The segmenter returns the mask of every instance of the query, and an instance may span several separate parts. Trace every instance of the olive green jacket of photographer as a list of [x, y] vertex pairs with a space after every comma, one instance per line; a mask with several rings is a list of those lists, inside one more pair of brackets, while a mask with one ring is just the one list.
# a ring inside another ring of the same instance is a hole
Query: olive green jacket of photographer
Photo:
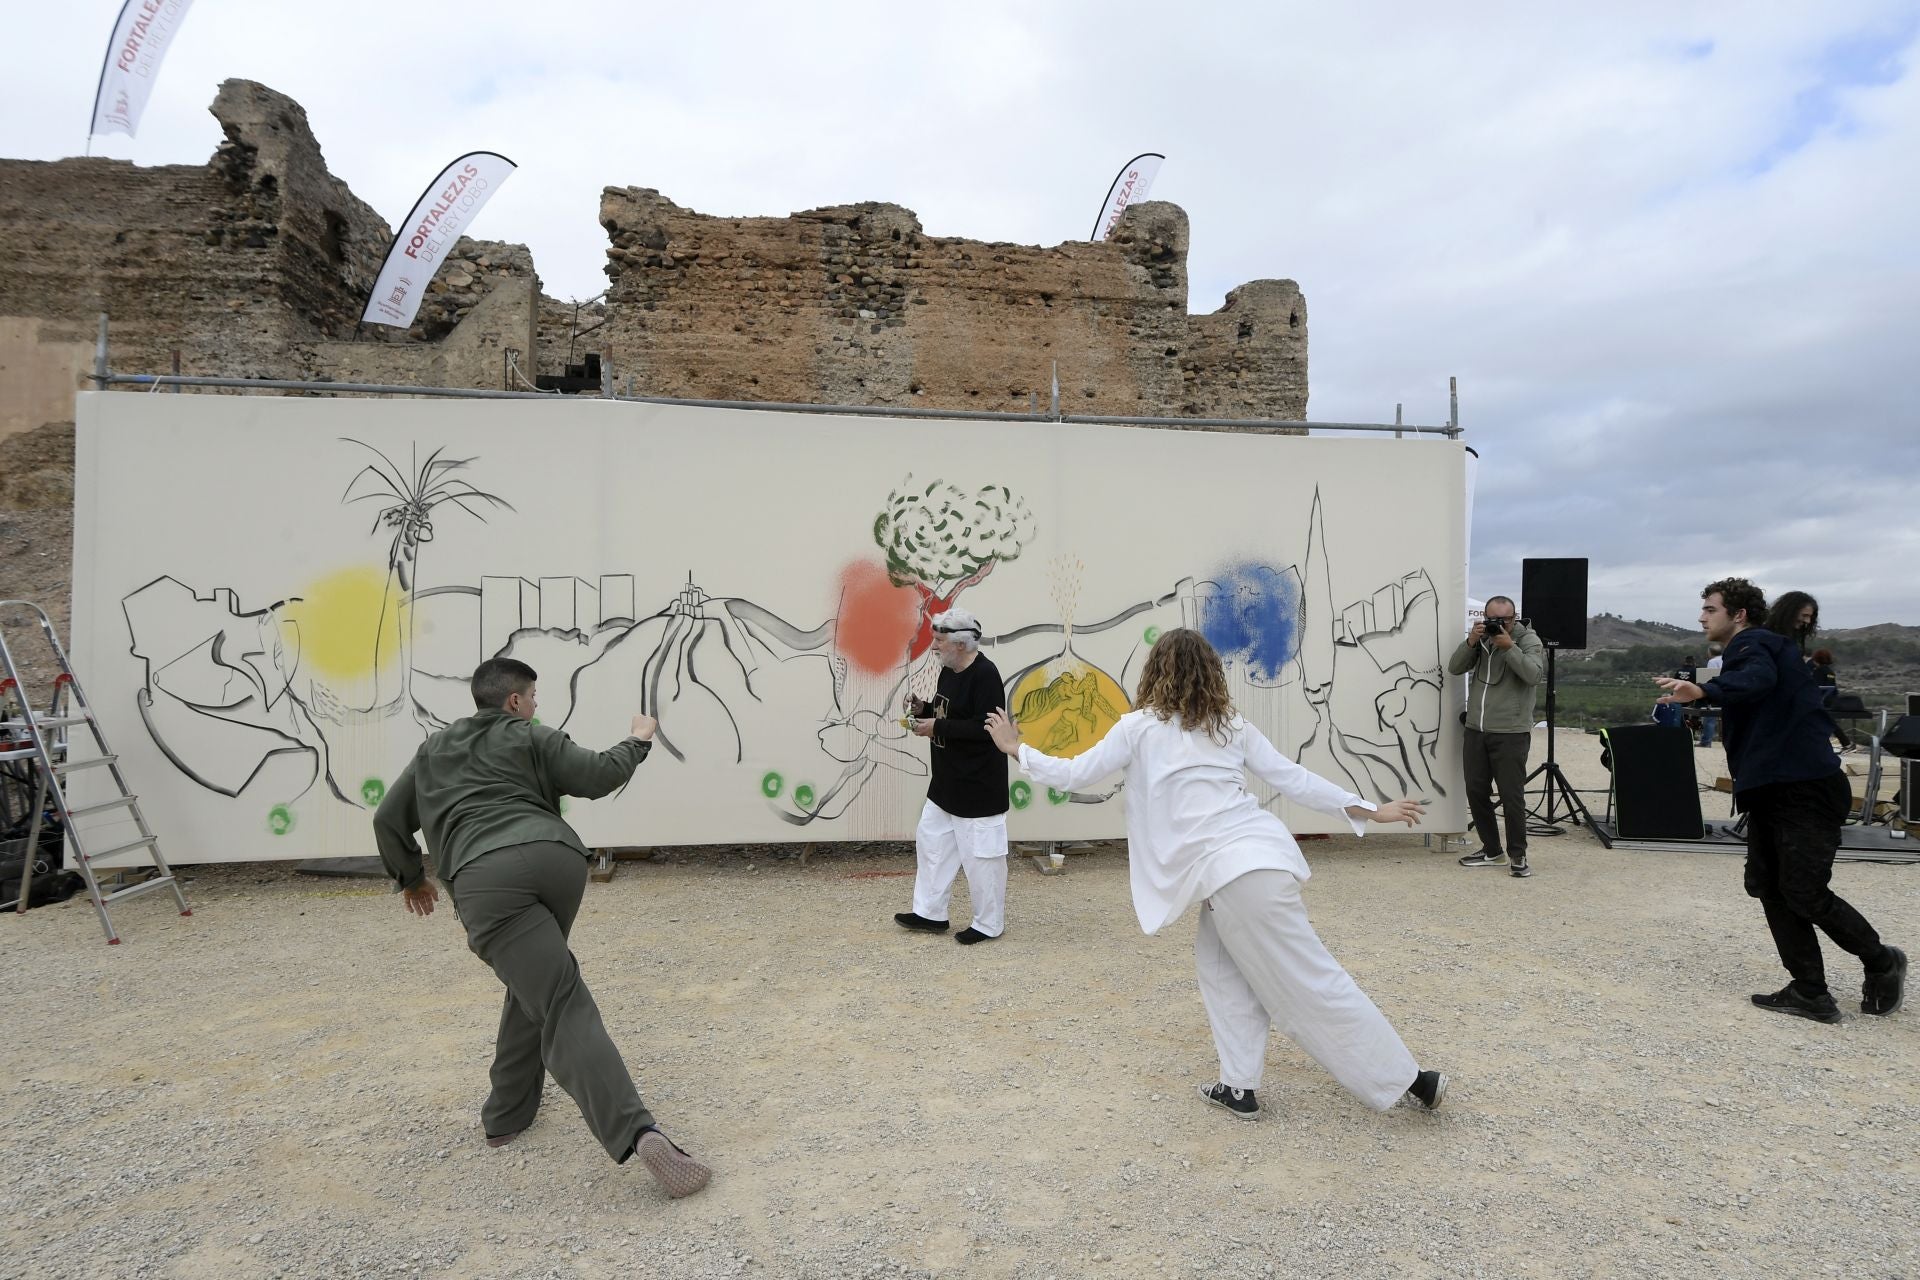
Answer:
[[1476, 647], [1464, 639], [1448, 660], [1448, 671], [1458, 676], [1472, 671], [1472, 680], [1468, 689], [1465, 725], [1485, 733], [1528, 733], [1534, 727], [1536, 693], [1545, 673], [1545, 648], [1537, 634], [1518, 620], [1513, 625], [1513, 645], [1503, 650], [1487, 639]]

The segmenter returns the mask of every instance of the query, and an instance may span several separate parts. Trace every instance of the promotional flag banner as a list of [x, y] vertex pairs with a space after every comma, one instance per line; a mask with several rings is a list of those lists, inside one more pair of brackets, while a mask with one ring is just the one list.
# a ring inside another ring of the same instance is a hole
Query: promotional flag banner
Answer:
[[496, 153], [476, 150], [450, 162], [421, 197], [396, 235], [364, 310], [361, 322], [405, 328], [412, 325], [428, 286], [449, 248], [459, 239], [494, 192], [516, 170], [513, 162]]
[[117, 133], [133, 136], [166, 52], [190, 6], [192, 0], [128, 0], [121, 9], [105, 56], [96, 96], [89, 137]]
[[1145, 153], [1134, 158], [1121, 168], [1110, 189], [1090, 239], [1101, 242], [1110, 236], [1128, 206], [1145, 199], [1165, 157], [1158, 153]]

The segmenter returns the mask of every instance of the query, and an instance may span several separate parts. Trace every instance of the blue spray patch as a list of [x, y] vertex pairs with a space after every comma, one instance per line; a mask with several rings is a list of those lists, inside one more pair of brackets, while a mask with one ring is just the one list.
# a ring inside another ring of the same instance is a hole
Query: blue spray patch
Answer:
[[1224, 568], [1211, 575], [1219, 591], [1204, 599], [1200, 629], [1225, 661], [1243, 660], [1253, 678], [1270, 681], [1277, 679], [1284, 665], [1296, 656], [1299, 648], [1302, 591], [1296, 572], [1249, 563]]

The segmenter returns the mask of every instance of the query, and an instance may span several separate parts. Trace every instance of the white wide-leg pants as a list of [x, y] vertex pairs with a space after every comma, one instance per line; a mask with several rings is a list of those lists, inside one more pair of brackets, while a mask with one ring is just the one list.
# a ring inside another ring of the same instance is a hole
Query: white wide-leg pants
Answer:
[[1196, 940], [1197, 977], [1219, 1056], [1221, 1082], [1233, 1088], [1260, 1088], [1270, 1024], [1289, 1037], [1372, 1110], [1392, 1108], [1414, 1081], [1418, 1064], [1390, 1024], [1326, 948], [1307, 920], [1298, 879], [1283, 870], [1258, 870], [1234, 879], [1202, 904]]
[[1004, 930], [1008, 843], [1005, 814], [979, 818], [955, 817], [928, 800], [916, 829], [917, 870], [912, 911], [926, 919], [947, 921], [952, 887], [957, 872], [965, 871], [973, 913], [971, 927], [989, 937], [998, 937]]

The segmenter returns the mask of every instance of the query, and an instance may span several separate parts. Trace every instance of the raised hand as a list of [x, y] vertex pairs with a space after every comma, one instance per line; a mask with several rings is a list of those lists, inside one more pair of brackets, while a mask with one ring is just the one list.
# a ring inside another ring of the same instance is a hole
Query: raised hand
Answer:
[[986, 726], [994, 743], [1001, 751], [1010, 756], [1017, 756], [1020, 743], [1018, 727], [1008, 716], [1005, 708], [997, 708], [986, 716]]
[[1653, 682], [1665, 691], [1665, 695], [1656, 700], [1659, 704], [1689, 703], [1703, 698], [1703, 691], [1698, 684], [1673, 677], [1656, 677]]

